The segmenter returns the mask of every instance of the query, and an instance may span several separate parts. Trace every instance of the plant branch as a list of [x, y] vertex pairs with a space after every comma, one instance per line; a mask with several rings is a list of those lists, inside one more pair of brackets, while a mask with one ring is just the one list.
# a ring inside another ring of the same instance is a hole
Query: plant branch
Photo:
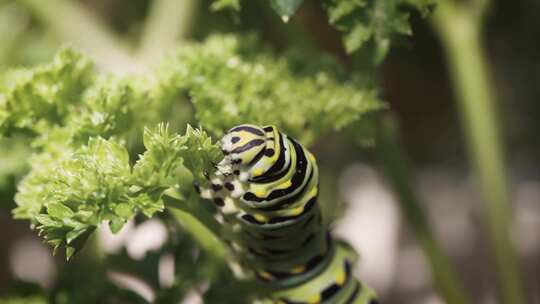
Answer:
[[184, 0], [180, 1], [174, 0], [153, 0], [149, 16], [147, 17], [142, 34], [140, 47], [138, 53], [138, 57], [147, 64], [152, 65], [159, 62], [164, 52], [171, 49], [188, 36], [196, 14], [198, 4], [198, 0]]
[[119, 38], [114, 35], [103, 23], [84, 9], [81, 4], [73, 1], [63, 0], [20, 0], [19, 2], [51, 29], [51, 31], [66, 41], [80, 48], [91, 55], [96, 61], [99, 67], [111, 72], [122, 73], [137, 70], [141, 68], [130, 55], [127, 48], [121, 43]]
[[171, 213], [188, 233], [195, 239], [204, 250], [218, 259], [223, 261], [227, 260], [228, 252], [225, 245], [220, 239], [221, 233], [221, 225], [214, 219], [210, 213], [200, 206], [201, 200], [194, 197], [186, 200], [175, 197], [174, 193], [169, 192], [162, 197], [168, 209]]
[[483, 214], [499, 277], [499, 285], [503, 299], [502, 303], [513, 304], [524, 303], [524, 296], [519, 272], [514, 250], [509, 236], [510, 220], [509, 196], [507, 188], [506, 173], [495, 108], [495, 99], [489, 77], [490, 73], [482, 41], [482, 25], [477, 14], [469, 8], [449, 1], [441, 1], [433, 17], [433, 26], [440, 38], [445, 52], [454, 86], [460, 114], [468, 146], [469, 154], [479, 185], [485, 212]]
[[29, 23], [29, 17], [18, 7], [12, 3], [0, 5], [0, 34], [2, 38], [2, 42], [0, 45], [0, 66], [7, 66], [9, 58], [8, 55], [12, 50], [16, 44], [17, 39], [27, 27]]
[[412, 179], [409, 171], [408, 164], [397, 138], [395, 124], [394, 120], [388, 117], [382, 117], [378, 123], [377, 128], [377, 155], [380, 159], [382, 167], [389, 182], [392, 186], [399, 200], [404, 215], [413, 231], [416, 238], [424, 252], [430, 264], [433, 277], [437, 288], [440, 294], [445, 300], [446, 303], [459, 304], [464, 304], [471, 303], [466, 294], [450, 261], [433, 236], [431, 228], [425, 213], [411, 183]]

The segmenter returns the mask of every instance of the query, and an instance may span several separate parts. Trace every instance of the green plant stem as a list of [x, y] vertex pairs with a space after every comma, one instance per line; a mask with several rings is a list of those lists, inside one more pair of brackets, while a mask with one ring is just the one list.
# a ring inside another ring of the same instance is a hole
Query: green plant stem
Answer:
[[393, 188], [399, 200], [404, 215], [409, 224], [412, 229], [417, 240], [424, 252], [430, 264], [435, 284], [441, 296], [446, 303], [459, 304], [464, 304], [471, 303], [467, 296], [449, 259], [435, 239], [426, 215], [417, 196], [411, 183], [413, 179], [410, 175], [406, 159], [397, 138], [393, 119], [384, 116], [378, 123], [377, 130], [377, 145], [376, 143], [377, 154], [380, 159], [382, 167], [389, 182]]
[[94, 267], [102, 269], [104, 268], [104, 262], [106, 257], [106, 253], [103, 250], [100, 244], [97, 231], [94, 231], [89, 237], [85, 243], [84, 248], [78, 258], [82, 258], [87, 262], [94, 265]]
[[[499, 289], [503, 298], [503, 303], [512, 304], [524, 303], [524, 296], [517, 262], [509, 234], [510, 218], [509, 198], [503, 156], [494, 104], [495, 100], [489, 77], [490, 73], [486, 60], [486, 56], [482, 42], [482, 11], [475, 10], [464, 4], [460, 4], [449, 1], [440, 1], [433, 18], [433, 25], [442, 42], [454, 86], [461, 118], [468, 146], [469, 154], [479, 185], [484, 205], [484, 210], [483, 214], [499, 277]], [[486, 6], [484, 1], [484, 5], [477, 7], [482, 9]]]
[[153, 0], [149, 16], [147, 17], [142, 34], [138, 56], [145, 64], [153, 65], [159, 62], [164, 52], [171, 49], [188, 36], [196, 14], [198, 4], [198, 0]]
[[2, 38], [2, 42], [0, 45], [0, 66], [8, 66], [10, 62], [5, 62], [9, 60], [8, 54], [10, 54], [13, 50], [17, 40], [27, 27], [30, 21], [27, 15], [18, 7], [12, 3], [0, 4], [0, 34]]
[[225, 245], [220, 238], [222, 234], [221, 226], [204, 207], [196, 204], [204, 203], [200, 199], [192, 197], [193, 198], [185, 200], [181, 199], [173, 195], [164, 195], [163, 199], [169, 211], [179, 222], [182, 226], [199, 244], [204, 250], [218, 259], [223, 261], [227, 260], [228, 252]]
[[100, 21], [86, 10], [78, 2], [65, 0], [19, 0], [18, 2], [28, 9], [30, 12], [48, 26], [53, 33], [68, 42], [90, 54], [95, 60], [99, 67], [111, 72], [123, 73], [136, 70], [142, 69], [133, 59], [130, 55], [128, 49], [121, 43], [119, 38], [109, 31], [107, 27]]

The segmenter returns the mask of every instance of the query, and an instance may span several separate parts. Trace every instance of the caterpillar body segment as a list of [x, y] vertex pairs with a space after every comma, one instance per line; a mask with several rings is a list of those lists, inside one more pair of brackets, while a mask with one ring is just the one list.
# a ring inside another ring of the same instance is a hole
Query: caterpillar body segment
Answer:
[[337, 245], [329, 256], [329, 263], [324, 271], [319, 273], [308, 281], [292, 288], [280, 290], [274, 294], [278, 301], [277, 303], [346, 303], [369, 304], [374, 303], [375, 293], [368, 287], [363, 285], [355, 279], [352, 270], [356, 259], [355, 255], [346, 249], [346, 247], [336, 243]]
[[334, 241], [322, 222], [321, 209], [317, 203], [319, 178], [318, 169], [314, 156], [298, 142], [282, 133], [274, 126], [261, 127], [245, 124], [233, 128], [219, 141], [225, 158], [218, 164], [215, 172], [207, 177], [208, 183], [201, 188], [201, 196], [214, 202], [219, 210], [220, 222], [230, 228], [228, 243], [236, 254], [239, 263], [272, 291], [270, 297], [259, 303], [307, 304], [314, 303], [327, 303], [346, 304], [350, 303], [377, 304], [373, 291], [356, 280], [352, 272], [357, 256], [345, 243]]

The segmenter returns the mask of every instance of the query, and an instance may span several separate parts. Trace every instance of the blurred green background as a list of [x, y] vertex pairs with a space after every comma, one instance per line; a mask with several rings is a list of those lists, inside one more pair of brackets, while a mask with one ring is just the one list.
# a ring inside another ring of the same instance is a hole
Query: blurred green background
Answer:
[[[170, 36], [200, 41], [212, 33], [240, 33], [257, 32], [266, 43], [281, 51], [295, 46], [308, 51], [319, 50], [334, 56], [350, 70], [360, 65], [345, 53], [338, 32], [329, 26], [324, 12], [316, 1], [306, 1], [289, 23], [284, 24], [265, 1], [245, 1], [239, 13], [210, 11], [211, 1], [179, 1], [177, 9], [190, 15], [181, 23], [175, 22], [174, 15], [183, 13], [159, 9], [158, 1], [140, 0], [94, 0], [76, 1], [0, 0], [0, 70], [50, 61], [59, 46], [69, 43], [88, 53], [105, 70], [122, 73], [157, 64], [162, 54], [175, 47]], [[137, 220], [122, 236], [113, 239], [105, 233], [98, 235], [100, 248], [85, 248], [80, 257], [69, 263], [59, 258], [52, 258], [50, 248], [43, 244], [26, 222], [13, 220], [10, 213], [17, 182], [26, 171], [29, 149], [23, 140], [3, 139], [0, 144], [0, 298], [9, 294], [32, 294], [34, 290], [57, 290], [55, 302], [105, 303], [136, 302], [143, 298], [165, 303], [201, 303], [200, 293], [215, 289], [214, 303], [239, 303], [240, 286], [232, 285], [230, 274], [223, 270], [222, 286], [212, 289], [203, 281], [208, 272], [217, 271], [183, 231], [163, 231], [162, 223], [170, 220], [165, 213], [158, 221]], [[440, 44], [426, 20], [412, 12], [413, 36], [398, 40], [383, 64], [374, 71], [383, 96], [399, 121], [402, 141], [413, 165], [415, 181], [437, 236], [454, 263], [466, 289], [473, 295], [474, 303], [493, 303], [498, 290], [494, 282], [494, 270], [488, 261], [490, 254], [479, 214], [478, 196], [467, 160], [465, 145], [448, 74]], [[530, 303], [540, 303], [540, 138], [540, 2], [529, 0], [506, 1], [498, 0], [493, 2], [486, 24], [486, 50], [496, 92], [510, 178], [513, 216], [511, 238], [516, 247]], [[344, 135], [323, 139], [313, 147], [323, 171], [323, 199], [343, 202], [341, 210], [333, 210], [332, 217], [343, 217], [334, 224], [336, 232], [351, 242], [363, 255], [358, 271], [363, 279], [379, 291], [383, 303], [443, 303], [434, 289], [428, 266], [401, 215], [396, 200], [373, 160], [372, 152], [360, 148]], [[176, 263], [177, 282], [171, 285], [166, 268]], [[108, 252], [97, 267], [94, 263], [95, 256], [103, 255]], [[189, 116], [177, 118], [183, 123], [191, 120]], [[153, 14], [174, 18], [149, 18]], [[119, 299], [110, 299], [111, 294], [121, 295]], [[147, 24], [151, 19], [164, 21]]]

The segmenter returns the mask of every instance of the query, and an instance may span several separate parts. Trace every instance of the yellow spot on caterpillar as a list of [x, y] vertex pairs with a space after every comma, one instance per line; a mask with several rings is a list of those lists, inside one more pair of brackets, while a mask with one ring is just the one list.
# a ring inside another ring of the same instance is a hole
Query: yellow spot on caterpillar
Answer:
[[287, 181], [279, 185], [278, 188], [282, 188], [281, 189], [290, 187], [292, 184], [290, 180]]
[[292, 269], [291, 269], [290, 273], [294, 274], [298, 274], [304, 272], [305, 270], [305, 266], [298, 266], [300, 267], [296, 267]]
[[273, 276], [269, 273], [265, 271], [260, 271], [259, 274], [261, 277], [271, 280], [273, 279]]
[[312, 296], [307, 299], [307, 302], [311, 304], [316, 304], [320, 303], [321, 299], [321, 298], [320, 294], [316, 294]]
[[316, 160], [314, 156], [310, 151], [309, 153], [309, 157], [310, 161], [315, 162]]
[[266, 197], [267, 191], [263, 189], [259, 189], [255, 191], [254, 194], [258, 197], [263, 198], [261, 197]]
[[316, 196], [318, 192], [318, 187], [313, 187], [311, 191], [309, 192], [309, 196], [312, 197]]
[[302, 213], [304, 209], [304, 206], [299, 207], [294, 209], [292, 209], [291, 215], [294, 216], [298, 215]]
[[252, 170], [252, 176], [259, 176], [263, 174], [264, 172], [264, 170], [260, 168], [256, 168]]
[[257, 221], [262, 222], [266, 222], [268, 221], [268, 217], [265, 216], [261, 214], [255, 214], [254, 216]]
[[336, 277], [336, 283], [341, 286], [342, 285], [344, 284], [346, 276], [345, 274], [345, 270], [344, 272], [343, 269], [339, 271]]

